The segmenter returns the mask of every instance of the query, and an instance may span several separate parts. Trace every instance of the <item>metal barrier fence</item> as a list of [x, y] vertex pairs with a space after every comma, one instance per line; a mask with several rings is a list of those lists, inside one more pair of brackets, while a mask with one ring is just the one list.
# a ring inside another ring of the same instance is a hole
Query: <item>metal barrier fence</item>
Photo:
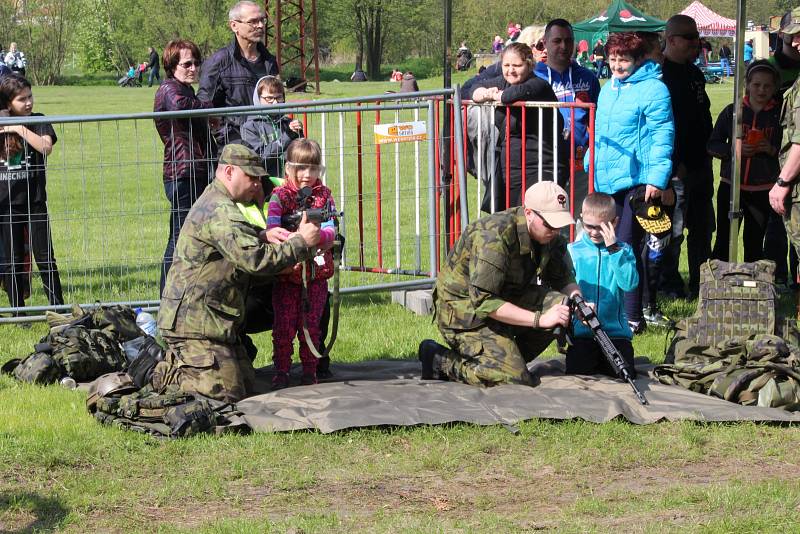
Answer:
[[[467, 220], [481, 216], [481, 212], [490, 213], [519, 205], [511, 196], [511, 169], [517, 164], [520, 168], [522, 193], [535, 181], [551, 178], [566, 188], [570, 198], [570, 208], [573, 215], [578, 214], [583, 197], [594, 189], [594, 164], [595, 104], [550, 102], [519, 102], [507, 106], [493, 103], [477, 104], [466, 99], [459, 104], [454, 100], [452, 104], [460, 113], [451, 112], [451, 117], [461, 115], [465, 131], [464, 141], [461, 146], [451, 137], [449, 166], [441, 167], [455, 179], [449, 184], [445, 184], [445, 207], [447, 224], [444, 232], [447, 243], [452, 247], [463, 226], [461, 211], [466, 212], [460, 201], [465, 195], [474, 200], [473, 218], [467, 214]], [[576, 110], [586, 109], [589, 159], [588, 170], [584, 172], [583, 151], [575, 142]], [[463, 188], [453, 155], [460, 152], [469, 163], [469, 172], [476, 180], [467, 182], [469, 191]], [[534, 138], [536, 142], [533, 155], [529, 153], [527, 143], [530, 131], [526, 120], [533, 109], [536, 115]], [[559, 128], [559, 121], [544, 118], [547, 110], [559, 110], [565, 117], [566, 128]], [[511, 116], [513, 108], [520, 108], [518, 132], [511, 132]], [[545, 168], [544, 152], [552, 147], [554, 156], [551, 168]], [[496, 114], [503, 114], [505, 128], [500, 132], [495, 126]], [[519, 157], [512, 151], [512, 136], [519, 139]], [[532, 175], [528, 174], [529, 156], [535, 164]], [[570, 230], [570, 238], [574, 240], [576, 229], [574, 225]], [[437, 165], [437, 184], [441, 181], [439, 170]], [[438, 101], [437, 103], [437, 127], [439, 123]]]
[[[169, 121], [169, 136], [190, 124], [184, 134], [191, 144], [211, 144], [210, 133], [191, 124], [212, 117], [242, 117], [266, 113], [263, 107], [253, 107], [97, 116], [55, 116], [0, 119], [0, 125], [20, 124], [34, 128], [43, 123], [52, 123], [58, 141], [46, 163], [47, 205], [45, 210], [31, 202], [22, 207], [26, 246], [32, 245], [30, 219], [45, 212], [49, 216], [52, 248], [62, 283], [64, 303], [124, 303], [154, 310], [158, 304], [160, 268], [169, 232], [170, 204], [164, 196], [164, 146], [155, 129], [153, 120]], [[306, 136], [320, 142], [327, 171], [324, 180], [333, 193], [338, 209], [344, 212], [340, 229], [346, 239], [342, 278], [343, 293], [424, 285], [433, 282], [442, 247], [435, 219], [437, 178], [435, 147], [444, 143], [436, 129], [435, 102], [453, 91], [428, 91], [410, 95], [390, 94], [372, 97], [299, 102], [270, 106], [270, 113], [289, 113], [303, 120]], [[26, 305], [0, 307], [1, 322], [18, 322], [42, 319], [44, 310], [66, 310], [70, 306], [49, 304], [42, 282], [35, 274], [25, 278]], [[375, 124], [422, 122], [426, 140], [380, 145], [370, 140]], [[183, 164], [214, 167], [214, 155], [205, 161], [176, 159], [177, 150], [167, 156], [169, 170]], [[0, 223], [20, 214], [8, 204], [0, 204]], [[463, 144], [460, 116], [454, 123], [454, 143]], [[3, 270], [21, 268], [12, 258], [0, 258]], [[198, 171], [190, 177], [202, 186], [209, 176]], [[42, 262], [33, 254], [33, 264]]]
[[[480, 216], [482, 188], [494, 188], [501, 179], [496, 173], [498, 152], [490, 150], [486, 165], [472, 169], [477, 181], [466, 180], [467, 142], [484, 143], [482, 121], [494, 121], [478, 113], [478, 139], [468, 140], [465, 130], [469, 109], [484, 109], [493, 114], [498, 107], [461, 102], [457, 91], [428, 91], [411, 94], [392, 94], [370, 97], [285, 103], [268, 107], [271, 113], [288, 113], [302, 120], [306, 136], [320, 142], [327, 171], [324, 181], [333, 192], [338, 210], [345, 212], [339, 228], [347, 240], [343, 256], [342, 293], [350, 293], [429, 285], [434, 280], [440, 260], [470, 220]], [[188, 132], [183, 132], [191, 144], [213, 145], [208, 128], [195, 129], [195, 121], [216, 117], [234, 118], [264, 115], [264, 107], [249, 106], [223, 109], [93, 116], [55, 116], [0, 119], [0, 126], [53, 124], [58, 143], [47, 161], [47, 209], [30, 202], [22, 210], [29, 220], [44, 212], [49, 216], [52, 248], [66, 303], [123, 303], [151, 310], [158, 308], [159, 280], [171, 212], [163, 184], [165, 150], [153, 121], [168, 121], [167, 135], [171, 137], [188, 123]], [[43, 319], [43, 310], [66, 310], [70, 306], [50, 304], [41, 277], [26, 275], [27, 305], [0, 307], [0, 322], [19, 322]], [[381, 145], [370, 138], [376, 125], [404, 124], [422, 121], [425, 140]], [[538, 180], [542, 178], [541, 156], [544, 130], [542, 115], [548, 108], [568, 108], [573, 115], [576, 108], [585, 107], [590, 111], [590, 132], [593, 136], [593, 104], [520, 103], [516, 106], [539, 108]], [[168, 173], [185, 164], [214, 169], [215, 155], [211, 151], [205, 160], [181, 159], [176, 150], [166, 156]], [[450, 119], [452, 136], [442, 138], [442, 103], [446, 95], [452, 95]], [[494, 129], [488, 144], [509, 146], [510, 130], [500, 133]], [[529, 178], [525, 173], [525, 113], [521, 114], [523, 187]], [[570, 143], [570, 188], [575, 186], [576, 148]], [[37, 263], [47, 281], [46, 262], [29, 253], [26, 271]], [[11, 206], [0, 202], [0, 224], [12, 219]], [[0, 254], [0, 272], [21, 266]], [[210, 178], [208, 173], [197, 172], [190, 179], [203, 186]], [[33, 226], [23, 224], [24, 241], [30, 250]], [[554, 124], [550, 131], [554, 146], [565, 142]], [[472, 194], [478, 202], [470, 218], [468, 199]], [[450, 144], [449, 161], [441, 162], [444, 144]], [[510, 151], [506, 148], [504, 168], [508, 171]], [[506, 208], [494, 201], [489, 211]], [[558, 161], [552, 172], [558, 177]], [[502, 133], [506, 142], [497, 142]], [[508, 176], [505, 199], [508, 203]]]

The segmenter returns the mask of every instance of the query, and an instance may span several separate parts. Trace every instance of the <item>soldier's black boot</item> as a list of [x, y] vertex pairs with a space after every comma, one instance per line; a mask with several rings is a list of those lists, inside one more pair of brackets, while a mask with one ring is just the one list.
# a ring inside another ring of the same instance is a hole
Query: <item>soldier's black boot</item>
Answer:
[[441, 371], [441, 357], [448, 348], [430, 339], [425, 339], [420, 344], [418, 350], [418, 357], [422, 365], [422, 369], [421, 378], [424, 380], [443, 379]]

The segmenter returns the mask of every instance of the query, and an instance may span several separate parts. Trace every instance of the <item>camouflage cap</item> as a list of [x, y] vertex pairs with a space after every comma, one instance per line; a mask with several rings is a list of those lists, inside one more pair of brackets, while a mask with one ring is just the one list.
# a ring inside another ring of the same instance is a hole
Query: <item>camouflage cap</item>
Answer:
[[792, 35], [800, 33], [800, 7], [796, 7], [790, 11], [787, 11], [784, 15], [781, 20], [780, 30], [779, 31], [785, 34]]
[[268, 175], [268, 171], [264, 168], [262, 159], [252, 149], [240, 144], [227, 144], [223, 149], [219, 159], [219, 163], [238, 166], [249, 176], [263, 176]]
[[528, 188], [525, 194], [525, 207], [534, 211], [540, 215], [549, 225], [555, 228], [559, 228], [576, 223], [570, 213], [568, 205], [568, 196], [565, 190], [555, 183], [551, 181], [541, 181]]

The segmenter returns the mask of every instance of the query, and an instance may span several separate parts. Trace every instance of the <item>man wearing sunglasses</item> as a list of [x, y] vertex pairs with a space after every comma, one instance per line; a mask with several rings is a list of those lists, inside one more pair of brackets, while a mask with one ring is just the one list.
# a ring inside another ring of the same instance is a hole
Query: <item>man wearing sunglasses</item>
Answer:
[[[212, 102], [215, 108], [243, 106], [252, 105], [252, 95], [258, 80], [266, 75], [279, 75], [279, 67], [275, 58], [264, 45], [264, 39], [267, 19], [261, 7], [253, 1], [239, 1], [229, 11], [229, 26], [234, 35], [232, 43], [214, 53], [203, 65], [198, 96], [202, 100]], [[240, 128], [247, 117], [243, 116], [224, 116], [214, 134], [219, 147], [241, 139]]]
[[503, 383], [538, 385], [538, 378], [528, 371], [526, 364], [538, 356], [554, 339], [553, 328], [567, 326], [569, 319], [569, 307], [562, 303], [563, 298], [581, 292], [575, 281], [573, 266], [559, 229], [575, 222], [569, 212], [566, 192], [554, 182], [542, 181], [531, 186], [526, 192], [523, 206], [488, 215], [470, 224], [449, 254], [438, 275], [434, 295], [437, 325], [449, 348], [428, 339], [420, 343], [418, 355], [422, 363], [422, 379], [448, 379], [474, 385], [492, 386]]
[[713, 198], [713, 178], [712, 161], [705, 148], [713, 128], [710, 110], [710, 101], [705, 89], [705, 79], [701, 70], [694, 64], [699, 52], [699, 34], [695, 20], [685, 15], [675, 15], [668, 20], [665, 32], [666, 44], [662, 68], [663, 74], [662, 81], [668, 88], [672, 102], [675, 130], [675, 139], [672, 160], [672, 185], [676, 195], [672, 238], [664, 254], [661, 289], [678, 297], [685, 296], [684, 284], [678, 269], [684, 227], [687, 231], [687, 249], [689, 276], [689, 293], [696, 296], [699, 286], [699, 267], [711, 255], [711, 240], [715, 225]]

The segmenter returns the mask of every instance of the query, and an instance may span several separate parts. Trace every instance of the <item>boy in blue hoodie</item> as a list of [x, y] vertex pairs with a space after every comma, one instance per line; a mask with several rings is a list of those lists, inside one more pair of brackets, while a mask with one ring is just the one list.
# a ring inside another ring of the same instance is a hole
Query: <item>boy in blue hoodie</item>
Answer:
[[[592, 193], [585, 198], [582, 208], [583, 233], [578, 240], [568, 245], [568, 250], [573, 262], [577, 282], [586, 301], [592, 303], [602, 327], [632, 370], [634, 353], [631, 341], [632, 335], [624, 309], [624, 293], [637, 287], [639, 282], [635, 256], [630, 245], [617, 241], [615, 227], [618, 222], [616, 205], [613, 197], [603, 193]], [[572, 342], [566, 354], [566, 374], [601, 374], [617, 376], [593, 338], [592, 331], [577, 319], [573, 317], [573, 328]]]

